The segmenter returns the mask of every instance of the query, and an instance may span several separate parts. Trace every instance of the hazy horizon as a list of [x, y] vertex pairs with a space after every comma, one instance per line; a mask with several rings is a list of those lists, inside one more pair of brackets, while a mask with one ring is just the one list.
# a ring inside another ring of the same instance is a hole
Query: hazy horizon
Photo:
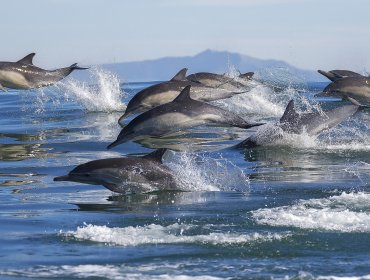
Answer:
[[102, 0], [37, 0], [33, 1], [15, 0], [3, 3], [2, 8], [5, 12], [0, 19], [0, 27], [4, 38], [0, 47], [0, 61], [14, 61], [31, 52], [36, 52], [35, 64], [45, 68], [55, 68], [77, 62], [82, 65], [90, 65], [150, 60], [165, 57], [192, 56], [208, 49], [238, 53], [260, 59], [273, 59], [285, 61], [293, 66], [306, 70], [345, 68], [359, 71], [370, 68], [370, 19], [367, 14], [370, 9], [370, 1], [358, 0], [353, 2], [328, 0], [324, 2], [316, 0], [253, 0], [249, 1], [235, 0], [194, 0], [180, 1], [160, 0], [155, 1], [143, 0], [134, 1]]

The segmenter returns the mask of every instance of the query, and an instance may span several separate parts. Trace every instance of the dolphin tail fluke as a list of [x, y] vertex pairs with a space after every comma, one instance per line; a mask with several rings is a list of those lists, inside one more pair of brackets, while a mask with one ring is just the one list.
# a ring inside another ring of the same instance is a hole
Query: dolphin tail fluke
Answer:
[[72, 64], [69, 68], [73, 71], [74, 70], [85, 70], [90, 68], [87, 67], [81, 67], [76, 64], [78, 63], [76, 63]]

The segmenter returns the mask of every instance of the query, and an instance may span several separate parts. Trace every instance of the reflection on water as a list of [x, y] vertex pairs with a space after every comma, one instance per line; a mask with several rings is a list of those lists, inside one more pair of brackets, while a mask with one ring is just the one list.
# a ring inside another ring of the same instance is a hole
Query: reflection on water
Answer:
[[233, 145], [232, 140], [241, 139], [253, 131], [252, 129], [246, 130], [235, 128], [207, 127], [203, 126], [187, 130], [188, 131], [177, 132], [159, 137], [152, 137], [145, 139], [134, 141], [145, 147], [154, 149], [155, 148], [166, 148], [177, 151], [214, 151], [223, 149]]
[[41, 144], [0, 144], [0, 160], [5, 161], [20, 161], [32, 158], [41, 158], [49, 156], [49, 153], [51, 149], [44, 148], [43, 149]]
[[[268, 147], [260, 147], [243, 151], [245, 161], [254, 162], [258, 164], [254, 167], [254, 171], [250, 175], [250, 179], [269, 181], [294, 182], [321, 182], [325, 181], [334, 182], [344, 182], [348, 180], [358, 179], [363, 181], [365, 177], [370, 180], [369, 165], [365, 163], [368, 159], [368, 155], [361, 152], [339, 152], [327, 150], [304, 149], [292, 148], [284, 146], [272, 146]], [[358, 162], [363, 162], [363, 164], [358, 164]], [[352, 163], [349, 164], [350, 159]]]
[[108, 197], [106, 203], [75, 203], [79, 210], [80, 211], [99, 211], [118, 212], [122, 213], [129, 212], [137, 212], [149, 206], [168, 205], [200, 204], [215, 200], [215, 193], [211, 192], [181, 192], [165, 191], [161, 192], [144, 194], [126, 195], [114, 195]]

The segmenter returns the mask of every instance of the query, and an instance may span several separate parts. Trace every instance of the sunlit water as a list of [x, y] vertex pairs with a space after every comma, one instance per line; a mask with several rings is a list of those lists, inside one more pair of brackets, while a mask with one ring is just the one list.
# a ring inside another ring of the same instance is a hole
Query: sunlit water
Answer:
[[[131, 96], [151, 83], [121, 84], [117, 76], [102, 69], [91, 69], [91, 81], [67, 80], [51, 88], [33, 92], [1, 91], [0, 100], [0, 233], [0, 279], [171, 279], [180, 280], [253, 279], [370, 279], [370, 155], [369, 110], [362, 111], [336, 128], [317, 137], [305, 135], [285, 135], [276, 142], [266, 146], [245, 151], [230, 148], [253, 133], [268, 135], [274, 132], [273, 125], [281, 116], [289, 100], [295, 98], [298, 110], [326, 110], [342, 104], [339, 100], [314, 99], [313, 95], [326, 85], [304, 84], [299, 78], [291, 79], [284, 73], [257, 73], [257, 77], [272, 75], [280, 86], [256, 83], [250, 92], [214, 103], [254, 121], [267, 121], [268, 125], [246, 131], [232, 128], [201, 127], [180, 135], [170, 135], [137, 143], [129, 142], [108, 151], [105, 147], [115, 139], [121, 128], [117, 122]], [[172, 169], [177, 180], [182, 182], [185, 192], [168, 192], [125, 196], [112, 193], [103, 187], [53, 181], [53, 176], [64, 175], [77, 165], [90, 160], [132, 154], [137, 155], [149, 152], [151, 147], [169, 147], [176, 150], [165, 154], [164, 163]]]

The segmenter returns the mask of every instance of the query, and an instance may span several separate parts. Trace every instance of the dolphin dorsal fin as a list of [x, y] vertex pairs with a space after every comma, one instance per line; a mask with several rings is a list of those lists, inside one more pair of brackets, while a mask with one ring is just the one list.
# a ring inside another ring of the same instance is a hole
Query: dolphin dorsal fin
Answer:
[[171, 80], [172, 81], [182, 81], [186, 80], [186, 74], [188, 69], [186, 68], [184, 68], [180, 70]]
[[299, 117], [299, 114], [295, 111], [294, 106], [294, 100], [290, 100], [287, 106], [283, 115], [280, 120], [280, 123], [290, 122], [295, 119]]
[[31, 53], [29, 54], [23, 58], [16, 62], [30, 65], [33, 65], [33, 58], [35, 55], [35, 53]]
[[189, 85], [185, 87], [180, 93], [173, 101], [174, 102], [180, 102], [182, 103], [190, 100], [194, 100], [190, 97], [190, 90], [191, 86]]
[[161, 148], [156, 150], [155, 151], [144, 156], [143, 157], [143, 158], [156, 161], [162, 163], [162, 158], [165, 153], [168, 150], [165, 148]]

